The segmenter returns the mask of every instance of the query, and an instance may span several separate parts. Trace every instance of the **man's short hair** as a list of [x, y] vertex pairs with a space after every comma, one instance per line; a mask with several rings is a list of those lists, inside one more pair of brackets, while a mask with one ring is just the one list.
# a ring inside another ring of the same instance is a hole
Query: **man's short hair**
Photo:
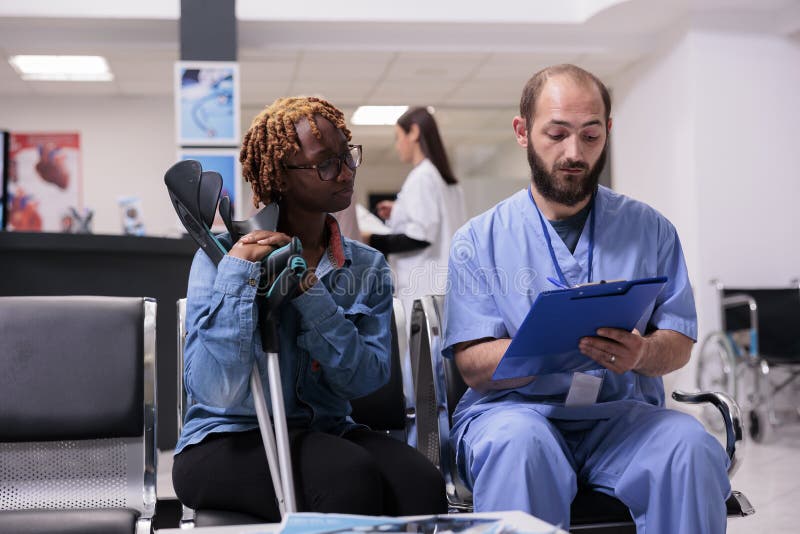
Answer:
[[605, 119], [607, 124], [611, 110], [611, 101], [610, 94], [606, 86], [593, 74], [577, 66], [570, 64], [562, 64], [544, 68], [533, 75], [526, 84], [523, 90], [520, 102], [520, 116], [526, 120], [526, 128], [529, 133], [533, 123], [533, 114], [535, 110], [536, 102], [546, 83], [552, 77], [564, 75], [579, 83], [589, 85], [594, 84], [599, 91], [605, 107]]

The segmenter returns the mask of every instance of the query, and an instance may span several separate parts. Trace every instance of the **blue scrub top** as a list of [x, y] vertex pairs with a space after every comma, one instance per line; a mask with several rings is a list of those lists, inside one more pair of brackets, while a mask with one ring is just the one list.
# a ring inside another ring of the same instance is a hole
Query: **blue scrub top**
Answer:
[[[468, 222], [454, 236], [449, 263], [444, 355], [452, 358], [452, 348], [456, 343], [484, 338], [509, 338], [514, 337], [539, 292], [556, 289], [547, 277], [558, 278], [536, 209], [526, 188]], [[593, 209], [596, 218], [592, 280], [632, 279], [667, 276], [668, 282], [651, 309], [646, 312], [635, 328], [643, 333], [658, 329], [671, 329], [696, 340], [697, 325], [694, 301], [681, 245], [675, 227], [652, 207], [599, 186]], [[471, 418], [498, 403], [528, 402], [546, 417], [571, 420], [607, 418], [632, 403], [641, 402], [664, 406], [664, 389], [661, 377], [648, 377], [632, 372], [618, 374], [602, 369], [587, 372], [604, 378], [596, 405], [564, 408], [564, 402], [572, 380], [572, 372], [538, 376], [531, 384], [520, 388], [479, 393], [471, 389], [467, 391], [454, 412], [454, 432], [457, 436]], [[584, 283], [589, 280], [589, 225], [586, 224], [573, 254], [548, 222], [546, 226], [558, 262], [569, 286]]]

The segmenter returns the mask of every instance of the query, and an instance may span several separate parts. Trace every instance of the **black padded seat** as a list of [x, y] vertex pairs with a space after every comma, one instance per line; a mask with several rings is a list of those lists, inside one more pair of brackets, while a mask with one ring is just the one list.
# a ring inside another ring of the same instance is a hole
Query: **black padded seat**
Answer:
[[[631, 529], [633, 520], [626, 505], [616, 498], [584, 486], [579, 486], [577, 494], [571, 505], [571, 528], [587, 525], [599, 525], [613, 523], [631, 523]], [[726, 510], [729, 517], [745, 516], [752, 513], [752, 509], [744, 496], [739, 491], [733, 491], [726, 501]], [[634, 528], [631, 532], [636, 532]]]
[[[401, 436], [405, 442], [408, 422], [406, 411], [407, 407], [403, 389], [403, 354], [400, 347], [398, 333], [397, 306], [390, 325], [392, 337], [390, 369], [390, 377], [386, 384], [377, 390], [363, 397], [351, 400], [352, 411], [351, 415], [354, 421], [369, 426], [372, 430], [385, 431], [392, 431]], [[404, 324], [400, 326], [400, 331], [404, 331]], [[406, 318], [402, 318], [403, 324]]]
[[[757, 328], [758, 350], [762, 358], [772, 365], [800, 364], [800, 337], [798, 333], [798, 313], [800, 313], [800, 289], [796, 286], [789, 288], [760, 289], [756, 288], [723, 288], [722, 297], [745, 296], [752, 297], [757, 305]], [[750, 309], [746, 306], [733, 306], [723, 309], [725, 331], [746, 330], [754, 326], [750, 324]]]
[[6, 533], [23, 534], [129, 534], [134, 531], [139, 512], [128, 509], [94, 509], [92, 510], [31, 510], [4, 512], [0, 516], [0, 532]]
[[195, 511], [195, 527], [225, 526], [236, 525], [263, 524], [265, 520], [261, 518], [244, 513], [228, 511], [203, 509]]
[[573, 527], [581, 525], [612, 523], [619, 522], [629, 523], [633, 520], [627, 506], [617, 499], [601, 492], [579, 485], [578, 492], [571, 505], [571, 523]]
[[156, 502], [155, 391], [156, 302], [151, 299], [131, 297], [61, 296], [0, 297], [0, 479], [0, 533], [151, 533]]

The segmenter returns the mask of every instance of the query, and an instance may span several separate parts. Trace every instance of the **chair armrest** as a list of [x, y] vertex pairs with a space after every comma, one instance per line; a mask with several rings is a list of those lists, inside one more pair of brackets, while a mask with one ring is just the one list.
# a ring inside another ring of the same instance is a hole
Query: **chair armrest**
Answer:
[[412, 334], [415, 338], [411, 344], [412, 360], [416, 368], [416, 398], [418, 441], [417, 448], [433, 464], [440, 470], [445, 481], [445, 486], [449, 510], [472, 512], [471, 495], [458, 476], [454, 455], [450, 448], [450, 407], [448, 403], [448, 391], [447, 368], [451, 363], [443, 358], [441, 351], [443, 339], [442, 309], [443, 303], [440, 296], [428, 295], [416, 300], [411, 324]]
[[144, 337], [143, 341], [144, 351], [144, 426], [143, 431], [144, 441], [143, 506], [140, 519], [141, 523], [151, 522], [156, 513], [157, 496], [158, 453], [156, 439], [157, 400], [156, 363], [156, 343], [157, 301], [152, 298], [144, 298]]
[[675, 390], [672, 394], [672, 398], [679, 402], [690, 404], [698, 404], [711, 403], [719, 410], [724, 420], [726, 432], [726, 451], [730, 460], [728, 471], [729, 476], [733, 476], [740, 465], [742, 460], [741, 450], [737, 450], [737, 443], [744, 441], [744, 435], [740, 408], [733, 398], [722, 392], [697, 392], [691, 393]]
[[[400, 371], [402, 378], [402, 385], [404, 400], [405, 418], [406, 442], [410, 444], [417, 442], [416, 429], [416, 397], [414, 383], [414, 378], [412, 374], [412, 364], [410, 359], [409, 342], [407, 328], [407, 318], [404, 305], [401, 300], [395, 297], [393, 300], [393, 309], [396, 335], [400, 358]], [[414, 435], [410, 435], [413, 431]]]

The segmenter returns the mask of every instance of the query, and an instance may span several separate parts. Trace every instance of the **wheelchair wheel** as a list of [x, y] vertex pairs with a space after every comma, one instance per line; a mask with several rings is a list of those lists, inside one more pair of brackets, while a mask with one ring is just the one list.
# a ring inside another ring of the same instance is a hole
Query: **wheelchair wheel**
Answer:
[[773, 428], [768, 414], [765, 410], [755, 409], [748, 412], [748, 431], [750, 436], [754, 442], [763, 444], [768, 442], [773, 435]]
[[[699, 352], [696, 379], [696, 388], [701, 391], [721, 391], [736, 399], [736, 375], [735, 368], [736, 364], [734, 347], [728, 337], [723, 332], [714, 332], [707, 337], [703, 343]], [[717, 409], [712, 406], [704, 405], [702, 409], [702, 416], [705, 423], [715, 432], [724, 432], [724, 422]]]

